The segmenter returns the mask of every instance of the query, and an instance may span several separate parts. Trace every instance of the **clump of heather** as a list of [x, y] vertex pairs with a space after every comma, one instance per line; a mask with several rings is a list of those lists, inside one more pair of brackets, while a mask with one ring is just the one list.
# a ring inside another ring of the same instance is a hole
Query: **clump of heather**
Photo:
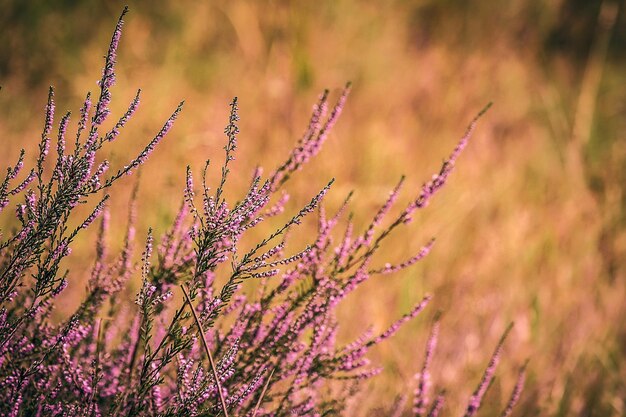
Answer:
[[[135, 171], [170, 130], [183, 107], [180, 103], [142, 152], [111, 176], [103, 148], [116, 140], [139, 105], [140, 92], [108, 132], [101, 127], [110, 115], [111, 89], [115, 82], [116, 53], [126, 9], [117, 23], [105, 61], [97, 100], [88, 94], [79, 112], [73, 150], [67, 150], [69, 112], [56, 123], [54, 93], [50, 89], [37, 161], [31, 171], [25, 170], [25, 151], [21, 152], [15, 165], [8, 168], [0, 189], [0, 211], [14, 203], [17, 228], [0, 240], [0, 414], [10, 416], [197, 416], [261, 416], [322, 415], [342, 412], [355, 385], [381, 372], [365, 358], [369, 349], [389, 338], [426, 308], [431, 295], [416, 300], [415, 307], [381, 333], [368, 332], [345, 346], [336, 342], [338, 323], [334, 313], [339, 303], [371, 276], [404, 270], [425, 257], [434, 245], [432, 239], [411, 259], [379, 265], [372, 258], [391, 233], [410, 222], [416, 211], [424, 208], [446, 181], [474, 129], [476, 118], [442, 167], [397, 216], [389, 214], [405, 182], [402, 178], [363, 231], [357, 231], [346, 213], [350, 195], [335, 213], [327, 213], [322, 202], [333, 181], [311, 195], [310, 202], [246, 251], [240, 243], [251, 229], [283, 212], [288, 196], [284, 185], [304, 164], [317, 154], [342, 111], [351, 86], [347, 85], [336, 103], [331, 106], [327, 91], [320, 96], [305, 132], [283, 164], [265, 176], [260, 169], [253, 173], [247, 192], [237, 201], [226, 200], [225, 193], [239, 139], [237, 98], [231, 102], [220, 181], [213, 191], [205, 181], [209, 163], [198, 173], [188, 166], [179, 210], [169, 229], [157, 239], [150, 230], [141, 250], [135, 240], [136, 197], [131, 204], [125, 242], [119, 253], [110, 253], [107, 238], [109, 215], [106, 194], [120, 178]], [[69, 255], [77, 234], [96, 223], [99, 231], [87, 294], [75, 312], [61, 322], [50, 320], [57, 298], [71, 279], [81, 279], [61, 270], [61, 261]], [[436, 346], [439, 322], [434, 323], [411, 406], [413, 416], [437, 416], [445, 403], [441, 392], [432, 400], [429, 365]], [[493, 378], [506, 332], [496, 349], [482, 379], [468, 403], [467, 416], [475, 415]], [[315, 211], [318, 217], [317, 233], [306, 247], [287, 246], [289, 233]], [[122, 290], [133, 276], [141, 278], [141, 287], [133, 301], [124, 299]], [[76, 207], [92, 202], [94, 210], [74, 228]], [[503, 414], [508, 415], [518, 399], [523, 385], [523, 371]], [[345, 392], [334, 396], [325, 394], [330, 383], [335, 386], [344, 381]], [[246, 295], [240, 289], [248, 281], [258, 281], [258, 292]], [[399, 416], [407, 401], [395, 407]]]

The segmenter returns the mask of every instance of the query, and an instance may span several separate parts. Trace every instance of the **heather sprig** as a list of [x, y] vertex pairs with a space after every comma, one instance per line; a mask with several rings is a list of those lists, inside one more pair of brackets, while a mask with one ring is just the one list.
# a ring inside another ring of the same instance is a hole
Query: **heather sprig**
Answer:
[[[416, 417], [437, 417], [443, 408], [446, 397], [446, 390], [440, 390], [429, 408], [428, 406], [431, 401], [433, 379], [430, 367], [437, 345], [440, 328], [441, 312], [437, 312], [433, 320], [430, 334], [427, 340], [423, 363], [420, 370], [415, 376], [416, 384], [413, 395], [412, 415]], [[473, 416], [478, 412], [487, 391], [492, 384], [497, 366], [499, 362], [504, 343], [513, 328], [513, 322], [505, 329], [483, 373], [482, 378], [469, 401], [464, 416]], [[502, 417], [510, 415], [522, 392], [525, 379], [527, 363], [519, 371], [518, 378], [506, 406], [501, 413]]]
[[525, 384], [528, 361], [520, 368], [517, 380], [515, 385], [512, 391], [509, 399], [505, 408], [501, 413], [501, 417], [507, 417], [511, 415], [515, 406], [518, 402], [521, 396]]
[[425, 415], [429, 402], [429, 391], [432, 383], [431, 378], [430, 366], [434, 352], [435, 351], [438, 339], [440, 322], [440, 314], [436, 314], [429, 337], [427, 342], [423, 364], [421, 370], [415, 377], [417, 381], [417, 386], [414, 393], [413, 410], [415, 417], [422, 417]]

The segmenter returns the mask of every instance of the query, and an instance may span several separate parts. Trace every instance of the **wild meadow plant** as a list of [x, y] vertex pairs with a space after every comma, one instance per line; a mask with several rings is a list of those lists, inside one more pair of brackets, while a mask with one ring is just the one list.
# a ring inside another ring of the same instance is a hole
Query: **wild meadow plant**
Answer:
[[[15, 200], [15, 230], [0, 239], [0, 414], [10, 416], [315, 416], [340, 414], [359, 383], [381, 372], [366, 359], [367, 350], [391, 337], [402, 325], [422, 312], [432, 297], [424, 296], [414, 308], [379, 335], [369, 331], [347, 345], [338, 345], [335, 311], [339, 303], [371, 276], [399, 272], [424, 258], [434, 245], [432, 240], [413, 257], [395, 264], [374, 265], [373, 256], [392, 232], [411, 222], [412, 216], [445, 184], [474, 129], [476, 117], [448, 159], [400, 213], [387, 219], [405, 181], [401, 179], [364, 230], [358, 233], [346, 214], [350, 194], [337, 212], [327, 213], [322, 203], [333, 181], [312, 196], [309, 203], [273, 232], [245, 251], [240, 243], [247, 232], [283, 212], [288, 196], [283, 186], [307, 161], [316, 156], [342, 111], [351, 86], [347, 85], [336, 103], [330, 107], [328, 91], [320, 96], [305, 132], [284, 163], [264, 177], [260, 169], [253, 173], [248, 190], [238, 202], [227, 201], [224, 193], [238, 144], [238, 99], [231, 101], [220, 181], [213, 193], [206, 184], [207, 161], [198, 186], [189, 166], [180, 208], [169, 230], [156, 242], [150, 230], [139, 262], [135, 261], [135, 221], [138, 201], [134, 193], [123, 248], [112, 255], [107, 244], [109, 190], [121, 178], [136, 171], [172, 127], [184, 104], [179, 104], [155, 136], [133, 160], [110, 176], [106, 159], [97, 165], [105, 146], [114, 141], [139, 106], [140, 91], [113, 127], [105, 131], [103, 125], [110, 115], [111, 88], [115, 82], [115, 65], [125, 9], [115, 28], [99, 84], [99, 97], [94, 102], [88, 93], [79, 113], [73, 150], [66, 149], [70, 113], [63, 114], [57, 126], [55, 162], [50, 160], [55, 111], [54, 90], [50, 89], [36, 165], [24, 175], [25, 151], [21, 152], [15, 165], [8, 168], [0, 189], [0, 211]], [[70, 272], [61, 270], [61, 261], [69, 257], [75, 237], [99, 219], [99, 231], [86, 295], [75, 312], [63, 321], [50, 319], [58, 296], [67, 287]], [[436, 346], [439, 322], [436, 318], [427, 344], [423, 366], [417, 376], [412, 409], [396, 406], [393, 415], [438, 416], [443, 407], [443, 391], [433, 397], [429, 367]], [[479, 384], [468, 403], [466, 416], [475, 415], [492, 380], [509, 327], [500, 340]], [[314, 211], [318, 212], [317, 234], [307, 247], [286, 251], [289, 232]], [[134, 300], [123, 300], [122, 290], [134, 274], [141, 277], [141, 287]], [[93, 194], [100, 197], [91, 213], [74, 227], [76, 207], [87, 203]], [[524, 377], [523, 369], [503, 415], [508, 416], [520, 395]], [[250, 279], [259, 282], [258, 292], [245, 296], [239, 288]]]

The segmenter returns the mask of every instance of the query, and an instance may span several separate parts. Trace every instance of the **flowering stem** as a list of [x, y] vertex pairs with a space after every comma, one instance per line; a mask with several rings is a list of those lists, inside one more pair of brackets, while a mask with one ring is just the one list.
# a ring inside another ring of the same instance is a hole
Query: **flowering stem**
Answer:
[[253, 412], [252, 417], [256, 417], [256, 415], [264, 398], [270, 382], [276, 368], [274, 368], [270, 373], [265, 384], [265, 385]]
[[213, 357], [207, 343], [205, 335], [198, 317], [188, 294], [182, 283], [180, 287], [191, 310], [194, 319], [199, 331], [203, 344], [206, 353], [209, 359], [210, 364], [213, 375], [215, 380], [218, 393], [221, 404], [222, 410], [225, 416], [228, 417], [227, 407], [226, 404], [221, 387], [217, 370]]

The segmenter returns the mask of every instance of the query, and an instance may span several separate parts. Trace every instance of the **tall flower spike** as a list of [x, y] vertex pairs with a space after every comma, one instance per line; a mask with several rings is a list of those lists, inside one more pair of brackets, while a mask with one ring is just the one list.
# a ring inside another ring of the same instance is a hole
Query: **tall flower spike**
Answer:
[[54, 94], [54, 88], [50, 86], [47, 103], [45, 111], [45, 118], [44, 129], [42, 133], [42, 138], [49, 136], [52, 130], [55, 109]]
[[81, 229], [85, 229], [95, 220], [96, 220], [99, 215], [100, 215], [104, 208], [107, 200], [109, 199], [109, 195], [105, 195], [102, 199], [97, 205], [92, 212], [85, 220], [81, 225], [80, 227]]
[[393, 205], [397, 200], [401, 189], [405, 181], [405, 176], [401, 176], [400, 180], [394, 188], [389, 194], [388, 198], [376, 214], [374, 218], [368, 228], [364, 234], [362, 242], [358, 242], [361, 244], [370, 245], [372, 241], [374, 235], [374, 231], [377, 226], [381, 223], [384, 217], [389, 211]]
[[134, 241], [136, 233], [138, 188], [139, 184], [137, 180], [133, 189], [128, 207], [128, 212], [126, 232], [124, 240], [124, 244], [121, 255], [121, 271], [122, 275], [130, 273], [132, 264], [132, 258], [134, 247]]
[[347, 83], [340, 96], [338, 100], [330, 114], [328, 119], [321, 129], [315, 144], [312, 156], [316, 154], [319, 150], [321, 146], [324, 142], [329, 132], [332, 128], [336, 122], [342, 112], [346, 102], [348, 96], [352, 87], [351, 82]]
[[443, 407], [445, 400], [445, 392], [443, 391], [438, 394], [438, 395], [433, 404], [429, 412], [427, 417], [438, 417]]
[[419, 194], [415, 200], [409, 204], [402, 215], [402, 219], [405, 223], [410, 222], [412, 213], [416, 210], [427, 206], [432, 196], [441, 188], [445, 185], [448, 177], [454, 168], [457, 158], [466, 146], [474, 131], [479, 118], [485, 114], [491, 106], [490, 102], [484, 109], [479, 112], [471, 122], [465, 133], [457, 144], [455, 148], [448, 158], [443, 164], [439, 172], [433, 176], [431, 180], [424, 184]]
[[517, 381], [512, 392], [506, 407], [502, 412], [501, 417], [509, 417], [511, 414], [520, 397], [524, 387], [526, 375], [527, 362], [522, 367], [519, 372]]
[[440, 313], [437, 313], [434, 319], [430, 334], [426, 346], [424, 361], [421, 371], [416, 375], [417, 383], [413, 407], [413, 412], [416, 417], [422, 417], [425, 413], [429, 402], [428, 397], [428, 393], [430, 386], [430, 373], [429, 369], [437, 342], [439, 330]]
[[396, 400], [391, 410], [390, 417], [401, 417], [407, 402], [408, 398], [406, 395], [400, 395]]
[[429, 302], [433, 296], [427, 295], [413, 308], [411, 312], [405, 315], [400, 319], [398, 320], [383, 333], [379, 336], [369, 342], [366, 346], [371, 346], [379, 343], [395, 334], [403, 324], [417, 316], [426, 306]]
[[[16, 193], [9, 191], [9, 183], [16, 178], [19, 173], [23, 167], [24, 161], [25, 150], [23, 148], [14, 167], [8, 167], [6, 175], [3, 181], [0, 185], [0, 212], [9, 204], [9, 200], [8, 196]], [[34, 175], [34, 170], [30, 172]]]
[[88, 92], [82, 105], [80, 111], [80, 118], [78, 122], [77, 134], [76, 135], [75, 144], [74, 157], [78, 157], [79, 153], [81, 149], [81, 137], [82, 133], [86, 128], [90, 110], [91, 110], [91, 94], [92, 93]]
[[31, 170], [26, 178], [18, 185], [12, 190], [8, 193], [12, 195], [13, 195], [17, 194], [21, 192], [32, 183], [36, 176], [35, 171]]
[[106, 57], [101, 80], [98, 83], [100, 87], [100, 96], [96, 106], [96, 110], [92, 120], [93, 125], [96, 126], [101, 125], [107, 117], [110, 112], [108, 108], [111, 99], [111, 95], [109, 89], [115, 84], [115, 67], [117, 55], [117, 50], [119, 45], [119, 41], [121, 37], [122, 27], [124, 23], [123, 19], [128, 11], [128, 7], [126, 6], [121, 14], [115, 27]]
[[499, 341], [492, 355], [488, 365], [484, 372], [480, 383], [471, 397], [464, 417], [470, 417], [476, 414], [481, 405], [483, 398], [493, 379], [496, 368], [499, 362], [502, 349], [505, 340], [513, 327], [513, 322], [506, 329]]
[[286, 179], [286, 177], [298, 167], [298, 154], [304, 150], [305, 144], [309, 142], [319, 130], [321, 125], [320, 121], [325, 115], [327, 107], [327, 102], [329, 91], [325, 90], [321, 95], [318, 101], [313, 107], [313, 111], [308, 125], [303, 136], [301, 137], [296, 146], [292, 151], [287, 160], [270, 175], [270, 182], [272, 186], [272, 191], [275, 191]]
[[45, 113], [45, 119], [44, 126], [39, 147], [39, 154], [37, 162], [37, 172], [38, 180], [41, 186], [43, 170], [43, 164], [49, 152], [50, 140], [50, 134], [52, 130], [55, 108], [54, 95], [54, 91], [53, 87], [50, 87], [48, 97]]
[[106, 239], [109, 226], [110, 215], [107, 207], [105, 206], [102, 212], [96, 243], [96, 255], [89, 282], [89, 286], [92, 290], [101, 285], [100, 278], [105, 266], [105, 259], [107, 255], [107, 244]]
[[325, 123], [322, 126], [320, 120], [326, 112], [328, 91], [323, 92], [318, 103], [314, 108], [310, 123], [303, 137], [291, 153], [286, 162], [279, 166], [270, 177], [271, 190], [275, 191], [289, 179], [290, 175], [299, 169], [313, 157], [317, 155], [326, 139], [329, 132], [336, 122], [342, 111], [351, 88], [351, 83], [347, 83], [334, 107]]
[[237, 148], [237, 136], [239, 133], [239, 128], [237, 122], [239, 121], [238, 108], [238, 98], [234, 97], [230, 105], [231, 108], [229, 118], [229, 122], [224, 131], [227, 137], [227, 143], [224, 148], [225, 152], [225, 160], [221, 170], [221, 179], [215, 195], [215, 203], [217, 207], [222, 203], [221, 198], [223, 193], [223, 189], [229, 173], [229, 165], [232, 160], [234, 160], [234, 152]]
[[145, 250], [142, 256], [142, 280], [147, 281], [149, 274], [150, 264], [150, 260], [152, 253], [153, 245], [153, 241], [152, 230], [150, 227], [146, 241], [146, 245]]
[[14, 180], [24, 166], [24, 162], [25, 150], [21, 148], [20, 154], [17, 161], [15, 166], [11, 168], [11, 167], [7, 169], [7, 180]]
[[103, 140], [112, 141], [119, 135], [120, 129], [122, 129], [130, 119], [137, 109], [140, 103], [140, 99], [141, 89], [139, 89], [136, 94], [123, 116], [122, 115], [116, 124], [105, 136]]
[[420, 249], [418, 253], [409, 259], [399, 264], [395, 265], [388, 263], [382, 268], [375, 270], [369, 272], [372, 274], [377, 273], [384, 274], [388, 274], [397, 272], [407, 268], [413, 265], [427, 256], [434, 245], [435, 240], [433, 237], [430, 242]]
[[172, 127], [175, 121], [182, 110], [185, 101], [179, 103], [179, 104], [175, 110], [165, 123], [161, 129], [148, 145], [144, 149], [138, 156], [130, 165], [126, 173], [129, 174], [132, 169], [144, 163], [145, 161], [155, 148], [161, 140], [162, 140]]
[[57, 151], [59, 162], [63, 162], [62, 161], [63, 156], [64, 158], [66, 141], [65, 138], [67, 127], [70, 117], [70, 112], [67, 112], [62, 118], [59, 126], [59, 130], [57, 144]]
[[98, 191], [101, 189], [109, 187], [115, 181], [125, 175], [129, 175], [138, 167], [146, 161], [149, 155], [153, 152], [155, 148], [171, 129], [175, 121], [182, 110], [185, 101], [181, 101], [175, 110], [152, 140], [146, 146], [134, 160], [132, 160], [130, 164], [121, 169], [114, 175], [111, 178], [107, 179], [103, 185], [93, 191]]

